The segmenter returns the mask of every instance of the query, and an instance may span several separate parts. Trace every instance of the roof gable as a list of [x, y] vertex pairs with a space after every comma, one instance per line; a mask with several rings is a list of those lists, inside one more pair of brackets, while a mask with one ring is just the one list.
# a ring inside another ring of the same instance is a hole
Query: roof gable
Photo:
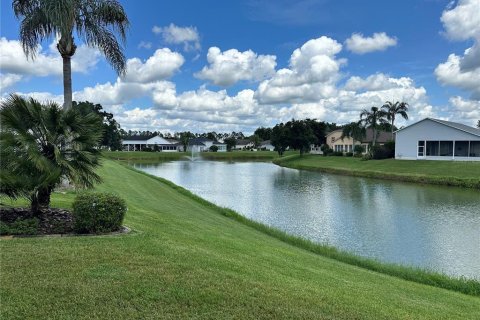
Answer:
[[409, 128], [425, 121], [431, 121], [445, 126], [465, 132], [480, 137], [480, 129], [478, 129], [459, 123], [443, 120], [431, 118], [426, 118], [407, 126], [402, 128], [396, 131], [396, 133], [405, 129]]

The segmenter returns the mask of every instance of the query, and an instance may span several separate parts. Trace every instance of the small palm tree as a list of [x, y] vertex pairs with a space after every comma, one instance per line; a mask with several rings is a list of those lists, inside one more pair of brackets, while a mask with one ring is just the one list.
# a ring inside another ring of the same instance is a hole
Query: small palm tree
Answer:
[[76, 187], [92, 187], [94, 183], [99, 182], [101, 178], [93, 171], [99, 164], [100, 151], [98, 146], [102, 138], [102, 119], [93, 112], [82, 116], [76, 109], [63, 110], [57, 103], [50, 103], [43, 105], [32, 98], [26, 99], [17, 95], [12, 95], [1, 103], [0, 118], [1, 129], [0, 134], [0, 155], [2, 159], [0, 163], [0, 192], [13, 198], [25, 197], [30, 199], [32, 211], [38, 214], [42, 208], [48, 207], [52, 191], [63, 179], [67, 179]]
[[382, 110], [387, 114], [387, 119], [390, 121], [391, 127], [392, 142], [394, 139], [394, 123], [397, 115], [403, 116], [402, 117], [406, 120], [408, 120], [408, 103], [404, 102], [400, 102], [398, 101], [394, 103], [388, 101], [382, 106]]
[[126, 30], [130, 24], [122, 6], [115, 0], [14, 0], [12, 5], [16, 18], [21, 19], [20, 36], [24, 52], [28, 57], [35, 58], [37, 48], [41, 41], [52, 36], [60, 36], [56, 47], [62, 56], [63, 62], [64, 108], [70, 108], [72, 104], [71, 58], [75, 54], [76, 48], [73, 35], [74, 31], [89, 46], [98, 48], [105, 56], [107, 60], [119, 74], [125, 73], [126, 60], [121, 48], [114, 34], [116, 31], [124, 43], [126, 38]]
[[373, 131], [373, 137], [372, 144], [376, 146], [377, 130], [379, 126], [379, 125], [386, 122], [387, 114], [383, 111], [381, 110], [377, 107], [371, 107], [371, 110], [369, 111], [365, 109], [361, 112], [360, 117], [360, 123], [366, 128], [371, 128]]

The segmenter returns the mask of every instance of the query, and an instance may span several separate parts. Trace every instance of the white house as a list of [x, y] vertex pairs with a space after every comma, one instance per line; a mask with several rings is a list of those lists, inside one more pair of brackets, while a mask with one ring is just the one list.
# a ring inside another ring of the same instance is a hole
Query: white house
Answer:
[[420, 121], [396, 131], [396, 135], [395, 158], [411, 160], [417, 159], [440, 160], [453, 160], [480, 161], [480, 130], [463, 124], [431, 118], [426, 118]]
[[261, 143], [259, 148], [260, 150], [275, 151], [275, 147], [271, 144], [271, 140], [266, 140], [262, 142]]
[[236, 145], [234, 149], [235, 150], [243, 150], [248, 148], [252, 148], [254, 146], [252, 142], [248, 139], [239, 139], [237, 140], [236, 141]]
[[211, 146], [214, 145], [218, 147], [218, 152], [226, 152], [227, 150], [227, 145], [223, 143], [217, 142], [214, 141], [209, 139], [203, 138], [195, 138], [189, 140], [189, 145], [188, 143], [187, 150], [188, 152], [192, 151], [192, 149], [196, 152], [204, 152], [209, 151]]
[[177, 152], [178, 150], [179, 144], [172, 141], [169, 141], [157, 135], [151, 137], [133, 136], [122, 140], [123, 151], [141, 151], [146, 148], [149, 148], [157, 151], [170, 152]]

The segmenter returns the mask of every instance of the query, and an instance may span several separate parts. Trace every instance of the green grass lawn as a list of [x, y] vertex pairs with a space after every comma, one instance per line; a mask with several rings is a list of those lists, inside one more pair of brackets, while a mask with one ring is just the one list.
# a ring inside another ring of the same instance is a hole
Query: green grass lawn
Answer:
[[[153, 318], [264, 319], [290, 318], [301, 319], [477, 319], [480, 308], [480, 298], [400, 279], [339, 262], [288, 244], [228, 217], [221, 215], [221, 209], [194, 199], [160, 180], [131, 170], [114, 161], [106, 160], [100, 172], [105, 182], [98, 186], [99, 190], [115, 192], [126, 199], [129, 209], [124, 223], [134, 230], [131, 234], [110, 236], [18, 238], [0, 240], [0, 314], [2, 319], [147, 319]], [[68, 207], [73, 195], [56, 193], [53, 198], [54, 204]]]
[[480, 188], [480, 162], [446, 161], [408, 160], [397, 160], [391, 159], [362, 161], [360, 158], [331, 156], [325, 157], [318, 155], [306, 155], [302, 157], [294, 156], [276, 159], [274, 162], [280, 165], [293, 168], [363, 176], [375, 178], [382, 178], [407, 181], [460, 186], [467, 187]]
[[[167, 161], [178, 160], [187, 156], [191, 156], [191, 153], [175, 152], [161, 152], [117, 151], [104, 151], [103, 155], [109, 159], [133, 161]], [[278, 153], [273, 151], [233, 151], [231, 152], [202, 152], [195, 155], [207, 160], [227, 160], [231, 161], [236, 160], [238, 161], [247, 160], [270, 161], [278, 157]]]

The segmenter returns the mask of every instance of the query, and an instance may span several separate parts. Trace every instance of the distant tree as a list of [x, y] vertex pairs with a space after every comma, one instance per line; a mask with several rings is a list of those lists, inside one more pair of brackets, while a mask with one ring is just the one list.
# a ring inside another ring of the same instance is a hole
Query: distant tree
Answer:
[[394, 123], [397, 115], [401, 116], [402, 117], [406, 120], [408, 119], [408, 103], [404, 102], [401, 102], [397, 101], [394, 103], [390, 101], [387, 101], [382, 107], [382, 111], [384, 111], [388, 120], [390, 121], [391, 129], [391, 139], [393, 142], [394, 138]]
[[254, 148], [258, 148], [259, 147], [261, 143], [261, 138], [257, 135], [255, 134], [250, 137], [250, 141], [252, 142]]
[[377, 134], [378, 128], [380, 123], [383, 123], [387, 121], [387, 113], [381, 110], [377, 107], [371, 107], [371, 110], [369, 111], [365, 109], [361, 112], [360, 117], [360, 122], [359, 122], [363, 127], [367, 128], [371, 128], [373, 131], [373, 140], [371, 144], [376, 145]]
[[270, 128], [260, 127], [255, 130], [254, 134], [259, 136], [262, 140], [263, 141], [268, 140], [272, 139], [271, 138], [272, 129]]
[[96, 113], [102, 119], [103, 135], [101, 143], [101, 146], [109, 149], [110, 150], [121, 150], [122, 146], [122, 134], [120, 126], [114, 118], [112, 113], [109, 113], [103, 110], [103, 107], [99, 104], [94, 104], [88, 101], [84, 102], [78, 102], [74, 101], [72, 105], [75, 109], [76, 107], [83, 116], [91, 112]]
[[183, 151], [186, 152], [190, 139], [192, 139], [196, 136], [194, 134], [189, 131], [185, 131], [187, 132], [181, 132], [176, 135], [179, 137], [180, 143], [181, 143], [183, 147]]
[[282, 123], [275, 125], [272, 130], [271, 137], [271, 143], [275, 148], [275, 149], [281, 157], [285, 151], [288, 147], [290, 142], [290, 133], [288, 128]]
[[217, 152], [218, 150], [218, 146], [214, 145], [213, 145], [209, 147], [209, 150], [212, 152]]
[[129, 23], [126, 13], [120, 3], [115, 0], [80, 0], [70, 1], [48, 0], [14, 0], [12, 5], [16, 17], [22, 20], [20, 26], [20, 39], [24, 51], [28, 57], [35, 58], [40, 42], [50, 37], [58, 36], [59, 40], [56, 46], [63, 60], [64, 106], [67, 110], [72, 104], [71, 58], [75, 54], [76, 46], [73, 35], [74, 31], [88, 46], [98, 48], [104, 55], [106, 59], [120, 75], [126, 70], [126, 59], [116, 38], [114, 32], [118, 33], [121, 40], [125, 43], [126, 33]]
[[353, 150], [356, 155], [358, 155], [362, 154], [365, 150], [363, 146], [361, 145], [355, 145]]
[[235, 148], [236, 144], [236, 139], [233, 137], [229, 137], [224, 139], [224, 142], [227, 146], [227, 151], [230, 151]]
[[293, 119], [285, 124], [289, 130], [290, 140], [289, 146], [295, 149], [300, 151], [300, 155], [302, 155], [310, 150], [310, 146], [316, 141], [316, 138], [311, 127], [310, 126], [308, 121], [304, 120], [295, 120]]
[[326, 136], [327, 132], [331, 126], [331, 125], [325, 122], [321, 121], [317, 121], [314, 119], [305, 119], [306, 122], [310, 127], [316, 139], [313, 143], [317, 145], [321, 145], [326, 143]]

